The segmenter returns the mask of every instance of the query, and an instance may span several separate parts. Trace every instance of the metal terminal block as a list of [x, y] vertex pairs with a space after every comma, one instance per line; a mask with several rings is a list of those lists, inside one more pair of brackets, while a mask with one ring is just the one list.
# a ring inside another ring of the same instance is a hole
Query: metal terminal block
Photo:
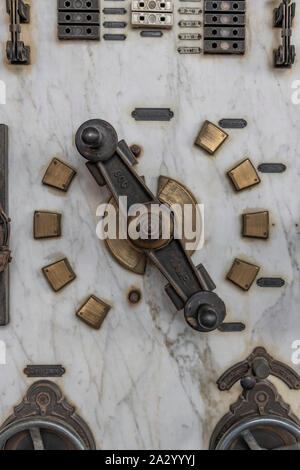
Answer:
[[180, 47], [177, 49], [180, 54], [200, 54], [202, 51], [203, 50], [199, 47]]
[[141, 27], [159, 28], [161, 29], [172, 28], [173, 24], [173, 14], [163, 13], [146, 13], [132, 12], [131, 20], [132, 26], [136, 28]]
[[204, 37], [207, 39], [231, 39], [236, 40], [240, 39], [245, 39], [245, 28], [243, 27], [234, 27], [212, 26], [205, 26], [204, 29]]
[[81, 26], [67, 25], [69, 26], [62, 25], [58, 25], [58, 36], [60, 40], [68, 40], [66, 39], [73, 40], [77, 39], [94, 40], [100, 40], [100, 30], [99, 26], [93, 26], [91, 25], [87, 26], [79, 25]]
[[197, 33], [180, 33], [178, 36], [179, 39], [182, 40], [200, 40], [201, 38], [201, 34]]
[[200, 15], [202, 13], [202, 9], [200, 8], [186, 7], [182, 7], [178, 9], [178, 11], [179, 13], [185, 15]]
[[246, 8], [246, 2], [243, 0], [232, 1], [210, 0], [206, 0], [204, 4], [204, 54], [245, 54], [245, 30], [246, 18], [245, 14]]
[[100, 40], [100, 17], [99, 0], [58, 0], [58, 39], [63, 40], [73, 40], [77, 39], [94, 40]]
[[182, 20], [178, 23], [180, 27], [185, 28], [196, 28], [201, 27], [202, 23], [201, 21], [195, 20]]
[[137, 0], [133, 0], [131, 6], [132, 11], [141, 12], [139, 11], [145, 12], [149, 11], [160, 12], [173, 12], [173, 1], [169, 1], [149, 0], [143, 0], [141, 1]]
[[79, 25], [77, 24], [99, 25], [100, 21], [100, 14], [97, 12], [91, 12], [87, 13], [79, 12], [58, 12], [58, 20], [59, 24], [70, 24]]
[[204, 42], [204, 53], [208, 54], [212, 53], [217, 54], [244, 54], [245, 52], [245, 43], [242, 41], [228, 41], [215, 39], [213, 40], [205, 39]]
[[246, 4], [245, 0], [233, 0], [229, 1], [219, 0], [205, 0], [205, 11], [210, 12], [232, 12], [236, 13], [245, 12], [246, 8]]
[[21, 32], [21, 23], [30, 23], [30, 6], [26, 4], [21, 0], [6, 0], [6, 10], [10, 17], [10, 32], [11, 36], [9, 41], [7, 41], [6, 46], [6, 52], [7, 60], [12, 64], [19, 64], [26, 65], [30, 64], [30, 46], [25, 46], [24, 42], [20, 40]]

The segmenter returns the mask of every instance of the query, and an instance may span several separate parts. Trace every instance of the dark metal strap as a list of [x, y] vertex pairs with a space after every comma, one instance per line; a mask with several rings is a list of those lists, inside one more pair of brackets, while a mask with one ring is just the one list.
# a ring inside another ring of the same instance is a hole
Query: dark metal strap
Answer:
[[9, 249], [10, 227], [10, 220], [6, 214], [5, 213], [2, 207], [0, 205], [0, 233], [2, 232], [0, 239], [0, 272], [3, 272], [6, 267], [7, 267], [11, 260], [11, 256], [10, 255], [11, 253]]

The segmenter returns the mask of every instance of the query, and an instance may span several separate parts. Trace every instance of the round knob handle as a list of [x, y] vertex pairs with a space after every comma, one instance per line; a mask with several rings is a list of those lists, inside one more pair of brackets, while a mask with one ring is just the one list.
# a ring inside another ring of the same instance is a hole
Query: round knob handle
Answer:
[[82, 139], [87, 146], [93, 148], [99, 148], [101, 144], [102, 140], [102, 136], [98, 129], [95, 127], [87, 127], [82, 133]]
[[199, 324], [205, 328], [210, 329], [216, 327], [218, 321], [218, 317], [215, 311], [211, 306], [207, 305], [203, 305], [199, 308], [198, 313], [198, 318]]
[[80, 154], [85, 158], [91, 162], [103, 162], [108, 160], [115, 154], [118, 144], [118, 137], [115, 130], [108, 122], [98, 119], [92, 119], [82, 124], [77, 131], [75, 139], [76, 146]]

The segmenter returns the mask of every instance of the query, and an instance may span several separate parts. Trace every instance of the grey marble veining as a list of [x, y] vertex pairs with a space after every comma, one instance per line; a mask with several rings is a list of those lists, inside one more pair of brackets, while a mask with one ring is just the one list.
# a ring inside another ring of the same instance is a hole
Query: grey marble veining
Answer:
[[[185, 56], [177, 54], [179, 14], [175, 14], [175, 27], [160, 39], [140, 38], [138, 31], [127, 29], [128, 39], [123, 42], [58, 42], [56, 38], [56, 1], [38, 0], [32, 2], [32, 24], [22, 30], [33, 50], [32, 66], [22, 67], [5, 65], [5, 43], [8, 37], [7, 17], [3, 1], [0, 8], [0, 38], [3, 45], [0, 63], [0, 77], [7, 85], [7, 105], [0, 105], [0, 120], [10, 127], [10, 214], [12, 218], [11, 324], [0, 331], [0, 339], [7, 343], [7, 366], [1, 366], [0, 421], [4, 420], [32, 382], [21, 372], [27, 363], [58, 363], [66, 366], [67, 374], [57, 381], [92, 428], [98, 447], [104, 449], [184, 449], [207, 448], [210, 435], [215, 425], [238, 395], [239, 387], [221, 394], [214, 383], [223, 371], [249, 354], [255, 346], [264, 345], [271, 354], [291, 365], [292, 341], [300, 339], [299, 318], [299, 149], [299, 107], [292, 103], [292, 82], [300, 78], [299, 60], [292, 70], [279, 71], [272, 68], [272, 49], [279, 45], [280, 33], [272, 27], [272, 11], [278, 1], [248, 1], [247, 51], [244, 57]], [[163, 290], [166, 281], [150, 265], [145, 276], [140, 277], [124, 271], [111, 257], [96, 236], [96, 207], [108, 199], [108, 190], [97, 188], [74, 146], [74, 135], [80, 124], [88, 119], [98, 117], [110, 121], [118, 131], [119, 137], [142, 145], [145, 150], [137, 169], [154, 191], [160, 173], [185, 183], [205, 207], [205, 247], [193, 257], [196, 264], [203, 261], [218, 286], [218, 292], [228, 306], [228, 321], [245, 321], [247, 330], [239, 334], [198, 334], [186, 326], [182, 315], [175, 312]], [[261, 265], [261, 276], [278, 275], [287, 279], [284, 289], [261, 289], [255, 285], [246, 294], [224, 279], [236, 255]], [[225, 173], [245, 157], [250, 157], [255, 165], [268, 161], [285, 163], [288, 168], [283, 175], [262, 175], [262, 184], [248, 191], [235, 194]], [[246, 129], [229, 131], [230, 138], [214, 158], [192, 145], [205, 118], [215, 122], [224, 117], [243, 117], [249, 122]], [[242, 239], [240, 235], [240, 214], [249, 209], [268, 209], [271, 215], [271, 236], [267, 242]], [[114, 305], [100, 331], [92, 331], [75, 317], [75, 312], [90, 293], [109, 300]], [[67, 195], [43, 186], [40, 181], [49, 162], [55, 155], [75, 167], [78, 173]], [[63, 236], [59, 240], [35, 241], [32, 234], [33, 212], [38, 209], [63, 211]], [[78, 279], [58, 294], [51, 292], [40, 268], [62, 257], [67, 255]], [[141, 106], [170, 107], [176, 114], [170, 123], [137, 123], [131, 117], [131, 110]], [[134, 309], [127, 304], [126, 293], [133, 284], [143, 290], [143, 302]], [[299, 392], [290, 392], [280, 386], [283, 395], [292, 405], [294, 412], [300, 414]], [[293, 39], [299, 50], [300, 28], [296, 17]], [[180, 2], [175, 1], [176, 12]]]

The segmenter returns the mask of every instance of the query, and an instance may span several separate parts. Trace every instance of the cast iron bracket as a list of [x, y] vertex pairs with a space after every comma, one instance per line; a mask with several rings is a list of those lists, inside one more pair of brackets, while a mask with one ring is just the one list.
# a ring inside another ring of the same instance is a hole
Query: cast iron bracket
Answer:
[[31, 385], [22, 401], [15, 407], [13, 413], [2, 425], [0, 429], [0, 449], [19, 450], [53, 450], [53, 446], [62, 446], [63, 450], [95, 450], [95, 442], [92, 434], [89, 428], [83, 419], [78, 415], [74, 406], [69, 403], [58, 386], [54, 382], [41, 380]]
[[245, 360], [236, 364], [226, 371], [217, 381], [218, 386], [221, 391], [230, 390], [235, 383], [241, 379], [250, 382], [251, 377], [253, 385], [256, 379], [265, 379], [271, 375], [272, 375], [283, 381], [291, 390], [300, 390], [300, 376], [289, 366], [275, 359], [267, 353], [264, 347], [257, 347]]

